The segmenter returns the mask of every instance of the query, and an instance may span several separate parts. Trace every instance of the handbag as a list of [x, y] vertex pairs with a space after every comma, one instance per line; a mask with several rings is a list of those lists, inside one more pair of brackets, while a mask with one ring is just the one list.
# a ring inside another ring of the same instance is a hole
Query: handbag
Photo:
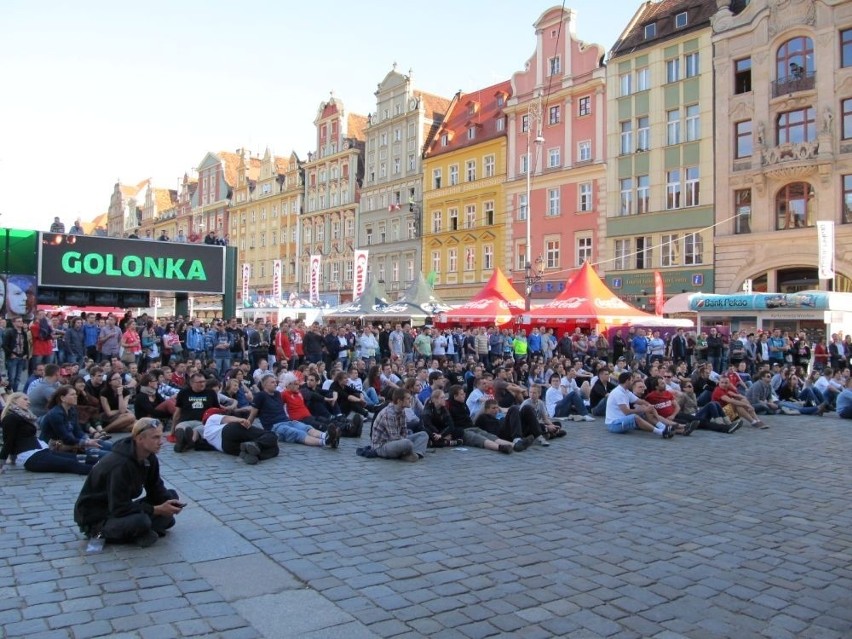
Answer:
[[135, 363], [136, 359], [135, 355], [131, 349], [123, 348], [120, 354], [120, 360], [124, 363]]
[[61, 439], [50, 439], [48, 445], [49, 449], [54, 452], [65, 452], [76, 453], [80, 451], [80, 447], [76, 444], [72, 445], [64, 443]]

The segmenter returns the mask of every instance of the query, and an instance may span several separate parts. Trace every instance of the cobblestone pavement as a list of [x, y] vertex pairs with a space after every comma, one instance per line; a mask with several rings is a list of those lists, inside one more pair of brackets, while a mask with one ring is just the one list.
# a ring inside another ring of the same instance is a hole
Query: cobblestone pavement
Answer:
[[70, 512], [81, 483], [80, 477], [32, 474], [14, 468], [0, 478], [0, 635], [38, 639], [50, 637], [313, 637], [550, 637], [827, 638], [852, 637], [852, 511], [850, 507], [852, 424], [834, 418], [780, 417], [769, 418], [768, 432], [746, 428], [732, 436], [706, 432], [664, 441], [648, 434], [610, 435], [600, 421], [569, 425], [570, 435], [549, 446], [507, 456], [480, 450], [440, 450], [419, 464], [364, 459], [353, 454], [357, 442], [345, 439], [337, 451], [283, 444], [281, 457], [253, 466], [217, 453], [161, 453], [165, 478], [189, 503], [173, 532], [149, 549], [109, 546], [100, 554], [86, 556]]

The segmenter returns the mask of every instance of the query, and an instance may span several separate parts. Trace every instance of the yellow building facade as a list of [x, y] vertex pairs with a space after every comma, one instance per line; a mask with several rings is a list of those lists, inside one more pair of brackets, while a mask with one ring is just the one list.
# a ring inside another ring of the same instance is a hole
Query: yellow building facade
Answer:
[[473, 93], [455, 95], [441, 128], [424, 154], [424, 199], [420, 221], [422, 242], [422, 271], [433, 279], [435, 291], [447, 302], [469, 300], [491, 276], [496, 266], [506, 270], [507, 233], [510, 228], [505, 209], [504, 185], [506, 178], [507, 139], [505, 133], [505, 116], [502, 111], [510, 92], [508, 81]]

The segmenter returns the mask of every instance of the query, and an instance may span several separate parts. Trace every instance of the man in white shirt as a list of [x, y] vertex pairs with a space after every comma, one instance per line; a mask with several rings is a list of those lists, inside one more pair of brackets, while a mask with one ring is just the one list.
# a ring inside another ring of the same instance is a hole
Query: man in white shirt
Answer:
[[472, 420], [475, 420], [484, 407], [484, 404], [487, 399], [492, 399], [485, 392], [488, 382], [487, 378], [480, 378], [476, 380], [475, 386], [471, 393], [466, 400], [466, 404], [470, 412], [470, 416]]
[[628, 372], [622, 372], [618, 378], [618, 386], [611, 392], [607, 398], [605, 422], [609, 431], [613, 433], [626, 433], [637, 428], [667, 438], [673, 437], [673, 430], [661, 422], [654, 425], [644, 418], [644, 413], [651, 408], [649, 404], [638, 397], [628, 388], [631, 384], [632, 374]]

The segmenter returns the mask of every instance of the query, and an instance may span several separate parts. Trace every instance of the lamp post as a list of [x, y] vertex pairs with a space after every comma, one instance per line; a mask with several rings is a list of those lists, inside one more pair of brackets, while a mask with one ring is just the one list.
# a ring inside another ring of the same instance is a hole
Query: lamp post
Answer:
[[531, 307], [531, 296], [533, 284], [541, 278], [541, 273], [533, 270], [531, 241], [531, 188], [532, 158], [531, 153], [533, 140], [532, 135], [533, 126], [537, 127], [534, 142], [539, 149], [544, 142], [540, 127], [541, 119], [541, 94], [539, 90], [534, 100], [529, 103], [527, 113], [526, 180], [526, 240], [525, 263], [525, 310], [529, 311]]

